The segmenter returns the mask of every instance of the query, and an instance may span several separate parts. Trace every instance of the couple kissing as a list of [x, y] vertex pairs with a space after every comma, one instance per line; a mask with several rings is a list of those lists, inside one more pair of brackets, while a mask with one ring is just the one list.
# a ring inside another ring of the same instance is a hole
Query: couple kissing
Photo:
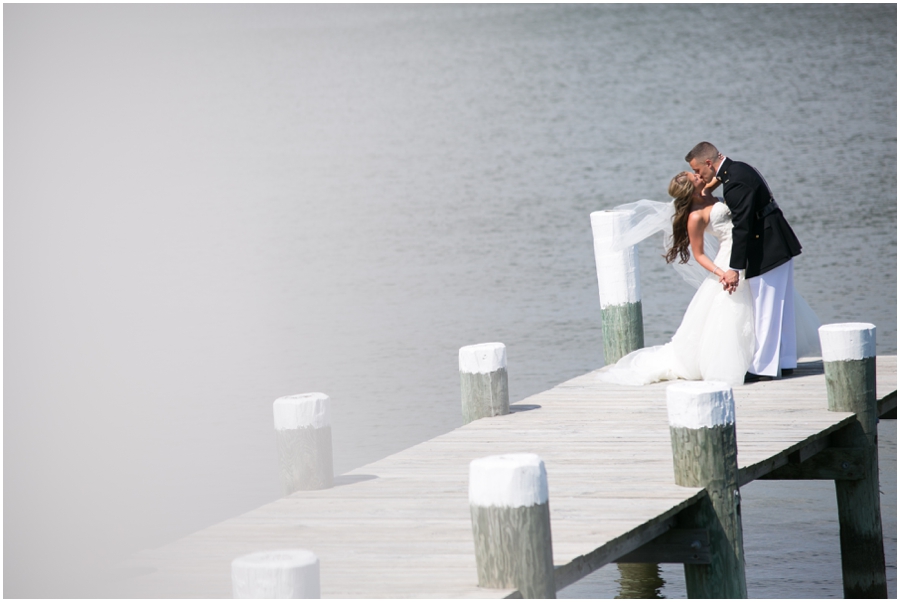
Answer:
[[[748, 164], [732, 160], [708, 142], [700, 142], [684, 157], [692, 170], [681, 172], [671, 180], [668, 190], [672, 203], [658, 203], [645, 200], [616, 208], [635, 211], [637, 215], [653, 214], [653, 219], [641, 219], [644, 237], [661, 229], [668, 233], [665, 261], [686, 270], [689, 260], [699, 285], [679, 327], [669, 343], [632, 352], [598, 374], [598, 378], [613, 383], [636, 385], [675, 379], [724, 381], [732, 386], [789, 375], [797, 365], [798, 357], [818, 355], [818, 319], [793, 286], [793, 258], [801, 253], [800, 244], [761, 174]], [[721, 185], [723, 198], [712, 194]], [[647, 223], [657, 224], [647, 231]]]

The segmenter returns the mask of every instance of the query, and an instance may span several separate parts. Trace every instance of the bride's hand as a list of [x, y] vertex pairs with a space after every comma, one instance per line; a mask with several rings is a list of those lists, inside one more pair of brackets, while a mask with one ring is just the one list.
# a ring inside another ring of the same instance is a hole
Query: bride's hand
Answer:
[[721, 182], [718, 178], [714, 177], [711, 182], [707, 183], [704, 188], [704, 192], [711, 192], [715, 190], [721, 183]]

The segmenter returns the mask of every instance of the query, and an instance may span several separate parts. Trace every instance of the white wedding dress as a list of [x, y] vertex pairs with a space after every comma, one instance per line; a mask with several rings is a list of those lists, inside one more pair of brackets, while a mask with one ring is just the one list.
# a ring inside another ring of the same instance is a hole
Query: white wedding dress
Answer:
[[[705, 274], [683, 317], [682, 322], [669, 343], [635, 351], [622, 358], [615, 364], [597, 373], [597, 378], [609, 382], [630, 385], [642, 385], [658, 381], [679, 379], [724, 381], [732, 386], [741, 385], [753, 357], [755, 342], [751, 291], [742, 273], [738, 288], [732, 295], [724, 291], [717, 277], [704, 270]], [[710, 211], [710, 220], [706, 230], [719, 244], [714, 263], [724, 269], [729, 269], [732, 244], [732, 214], [724, 202], [717, 202]], [[818, 318], [795, 290], [798, 357], [818, 356]], [[711, 244], [705, 243], [704, 251], [708, 254], [715, 252]], [[695, 281], [701, 268], [692, 261]], [[671, 217], [661, 221], [671, 227]], [[646, 238], [647, 231], [640, 234]]]

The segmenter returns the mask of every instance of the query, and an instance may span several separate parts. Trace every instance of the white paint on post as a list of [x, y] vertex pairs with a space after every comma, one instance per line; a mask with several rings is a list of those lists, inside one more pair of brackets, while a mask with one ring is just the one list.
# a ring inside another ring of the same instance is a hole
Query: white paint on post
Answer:
[[319, 560], [315, 554], [307, 550], [294, 549], [259, 552], [240, 557], [232, 561], [231, 567], [233, 594], [234, 599], [301, 599], [320, 598]]
[[687, 381], [669, 385], [666, 390], [668, 416], [670, 426], [690, 429], [709, 428], [731, 424], [735, 422], [734, 402], [732, 390], [727, 383], [714, 381]]
[[466, 346], [459, 349], [459, 372], [471, 374], [488, 374], [507, 367], [506, 347], [503, 343], [493, 342]]
[[612, 306], [636, 303], [641, 300], [639, 264], [635, 245], [622, 250], [614, 250], [615, 242], [631, 223], [634, 213], [630, 211], [598, 211], [590, 214], [592, 229], [601, 309]]
[[823, 362], [836, 362], [865, 359], [876, 355], [876, 327], [870, 323], [842, 323], [824, 325], [819, 328], [819, 334], [822, 352]]
[[469, 487], [469, 503], [481, 507], [505, 507], [512, 508], [532, 506], [548, 502], [547, 473], [543, 462], [537, 454], [525, 453], [519, 453], [486, 457], [470, 462]]
[[275, 428], [279, 430], [297, 429], [305, 427], [322, 428], [331, 425], [330, 398], [324, 393], [315, 392], [283, 397], [276, 400], [273, 405]]

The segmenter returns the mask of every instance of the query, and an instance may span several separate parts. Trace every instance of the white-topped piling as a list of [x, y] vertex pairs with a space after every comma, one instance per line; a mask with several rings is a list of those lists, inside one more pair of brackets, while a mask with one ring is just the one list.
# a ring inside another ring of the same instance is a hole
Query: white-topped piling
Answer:
[[[876, 409], [873, 405], [875, 396], [876, 327], [869, 323], [842, 323], [824, 325], [819, 328], [819, 332], [826, 383], [829, 409], [833, 411], [847, 411], [866, 414], [866, 422], [873, 424], [877, 422]], [[870, 433], [874, 438], [874, 430]]]
[[[670, 427], [694, 430], [705, 428], [724, 427], [735, 423], [733, 392], [727, 384], [713, 381], [686, 381], [669, 385], [666, 390], [668, 419]], [[688, 483], [677, 483], [686, 486], [698, 486]]]
[[630, 225], [634, 215], [633, 211], [599, 211], [590, 213], [601, 310], [601, 320], [604, 343], [604, 355], [606, 364], [610, 365], [629, 353], [644, 346], [639, 263], [636, 246], [617, 249], [616, 242]]
[[517, 453], [481, 458], [471, 462], [469, 474], [469, 498], [475, 547], [479, 586], [490, 588], [516, 588], [524, 598], [556, 598], [556, 591], [554, 578], [547, 475], [543, 461], [536, 454]]
[[310, 551], [297, 549], [266, 551], [246, 555], [233, 560], [231, 567], [233, 599], [305, 599], [320, 598], [320, 578], [318, 557]]
[[876, 355], [876, 327], [869, 323], [841, 323], [824, 325], [819, 328], [829, 410], [855, 413], [856, 421], [832, 435], [833, 446], [840, 448], [854, 448], [863, 451], [864, 477], [858, 480], [835, 480], [840, 530], [841, 557], [845, 598], [887, 598], [886, 574], [880, 506], [877, 445], [877, 407], [875, 361]]
[[283, 397], [276, 400], [273, 405], [273, 409], [281, 479], [285, 495], [301, 490], [311, 490], [328, 488], [333, 485], [333, 467], [330, 398], [323, 393], [316, 392]]
[[506, 348], [504, 344], [495, 342], [466, 346], [459, 349], [459, 364], [462, 412], [465, 423], [481, 418], [509, 414], [509, 401]]
[[684, 565], [688, 596], [692, 598], [746, 598], [747, 594], [740, 508], [734, 402], [732, 390], [726, 383], [710, 381], [688, 381], [669, 385], [666, 390], [667, 404], [676, 484], [688, 487], [704, 487], [709, 497], [681, 514], [678, 528], [707, 528], [710, 540], [711, 565]]

